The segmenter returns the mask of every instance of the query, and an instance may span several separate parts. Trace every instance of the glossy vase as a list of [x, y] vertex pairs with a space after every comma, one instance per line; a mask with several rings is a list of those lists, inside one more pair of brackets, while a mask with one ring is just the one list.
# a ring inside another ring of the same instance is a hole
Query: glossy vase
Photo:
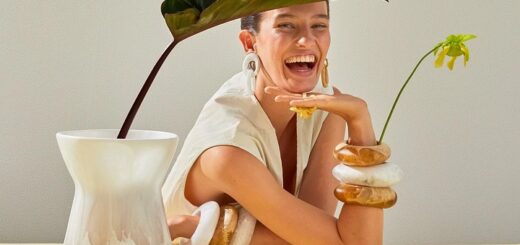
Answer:
[[64, 244], [93, 245], [104, 244], [168, 245], [171, 241], [162, 200], [161, 189], [171, 164], [179, 138], [175, 134], [152, 131], [131, 131], [125, 139], [116, 139], [118, 130], [85, 130], [77, 131], [61, 132], [57, 134], [59, 147], [68, 170], [75, 184], [75, 193], [66, 233]]

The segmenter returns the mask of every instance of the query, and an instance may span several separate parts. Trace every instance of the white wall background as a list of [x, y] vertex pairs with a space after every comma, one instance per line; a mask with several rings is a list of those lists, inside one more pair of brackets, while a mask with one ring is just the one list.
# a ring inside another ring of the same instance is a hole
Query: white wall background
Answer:
[[[386, 139], [393, 149], [392, 161], [401, 165], [407, 175], [398, 187], [399, 201], [396, 207], [386, 211], [385, 244], [520, 243], [520, 162], [518, 158], [520, 131], [519, 69], [520, 45], [520, 0], [477, 1], [471, 0], [393, 0], [390, 4], [377, 0], [343, 0], [332, 3], [333, 44], [330, 55], [331, 75], [337, 86], [344, 91], [367, 99], [378, 135], [397, 91], [419, 57], [450, 33], [474, 33], [480, 37], [467, 43], [473, 55], [469, 66], [463, 70], [460, 59], [453, 72], [443, 69], [434, 69], [432, 56], [420, 69], [404, 95], [391, 124]], [[73, 185], [59, 153], [54, 135], [57, 131], [93, 128], [118, 128], [149, 71], [171, 38], [159, 12], [160, 1], [137, 1], [1, 0], [0, 17], [0, 242], [61, 242], [64, 236], [73, 195]], [[237, 38], [238, 22], [233, 22], [209, 31], [180, 44], [169, 58], [157, 78], [134, 123], [134, 128], [170, 131], [185, 137], [202, 106], [219, 85], [240, 68], [242, 54]]]

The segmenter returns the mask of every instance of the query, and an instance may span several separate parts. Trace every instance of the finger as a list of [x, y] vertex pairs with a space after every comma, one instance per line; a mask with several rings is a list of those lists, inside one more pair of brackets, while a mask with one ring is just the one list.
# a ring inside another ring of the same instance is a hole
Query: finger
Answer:
[[306, 100], [293, 100], [290, 102], [290, 106], [297, 107], [316, 107], [320, 108], [321, 103], [320, 102], [319, 100], [313, 99], [308, 99]]
[[275, 97], [275, 101], [278, 102], [289, 102], [295, 100], [323, 100], [323, 95], [318, 93], [314, 93], [309, 95], [305, 93], [303, 94], [305, 95], [279, 95]]
[[280, 95], [297, 96], [302, 97], [302, 94], [298, 93], [293, 93], [283, 89], [279, 87], [273, 86], [268, 86], [264, 88], [264, 92], [268, 94], [275, 95]]
[[264, 92], [268, 94], [275, 95], [296, 95], [287, 91], [275, 86], [268, 86], [264, 88]]
[[264, 92], [267, 94], [281, 94], [281, 92], [279, 88], [277, 87], [272, 86], [268, 86], [264, 88]]
[[275, 97], [275, 102], [289, 102], [295, 100], [303, 100], [304, 98], [300, 95], [295, 96], [289, 95], [279, 95]]

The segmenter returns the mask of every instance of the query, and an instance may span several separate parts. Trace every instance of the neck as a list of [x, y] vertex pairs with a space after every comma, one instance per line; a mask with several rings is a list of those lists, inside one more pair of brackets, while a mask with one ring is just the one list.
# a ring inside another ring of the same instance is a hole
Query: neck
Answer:
[[292, 118], [295, 116], [295, 113], [289, 110], [289, 104], [285, 102], [274, 102], [275, 95], [266, 94], [263, 89], [267, 86], [274, 86], [274, 84], [265, 77], [261, 71], [257, 78], [255, 91], [255, 95], [274, 128], [276, 132], [278, 139], [280, 139]]

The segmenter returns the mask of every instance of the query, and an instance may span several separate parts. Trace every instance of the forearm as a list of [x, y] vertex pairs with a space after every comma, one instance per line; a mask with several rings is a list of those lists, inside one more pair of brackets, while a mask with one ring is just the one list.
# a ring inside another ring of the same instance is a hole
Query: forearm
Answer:
[[266, 227], [261, 223], [257, 221], [251, 242], [250, 244], [253, 245], [261, 245], [265, 244], [280, 245], [286, 245], [290, 244], [278, 236]]
[[352, 244], [375, 245], [383, 244], [383, 209], [348, 205], [344, 205], [341, 211], [340, 216], [337, 222], [338, 228], [343, 244]]
[[[342, 209], [337, 223], [339, 233], [344, 244], [383, 244], [383, 210], [384, 209], [350, 205], [344, 205]], [[369, 146], [377, 143], [372, 125], [371, 118], [367, 109], [366, 112], [360, 117], [347, 123], [348, 126], [349, 144], [354, 145], [365, 145]]]
[[299, 198], [323, 210], [327, 213], [331, 215], [335, 213], [338, 201], [334, 195], [333, 190], [339, 183], [332, 175], [332, 170], [337, 164], [337, 160], [334, 159], [332, 152], [336, 145], [344, 140], [345, 131], [346, 127], [345, 122], [341, 117], [331, 113], [324, 122], [322, 128], [310, 155], [308, 164], [304, 173], [298, 198]]
[[[287, 193], [287, 197], [283, 201], [274, 199], [273, 204], [257, 213], [262, 214], [269, 214], [267, 215], [259, 215], [257, 218], [278, 235], [292, 244], [342, 244], [340, 236], [337, 230], [336, 218], [326, 213], [322, 210]], [[282, 203], [285, 205], [280, 205]]]
[[[298, 234], [292, 234], [287, 237], [297, 237], [300, 239], [293, 240], [295, 244], [344, 244], [349, 245], [353, 244], [374, 245], [379, 245], [383, 244], [383, 209], [357, 206], [344, 205], [341, 211], [338, 221], [332, 217], [328, 219], [318, 218], [310, 222], [296, 224], [289, 222], [284, 224], [285, 228], [275, 227], [275, 230], [286, 229], [291, 230], [291, 227], [300, 227]], [[261, 224], [255, 231], [251, 244], [290, 244]], [[319, 233], [315, 228], [320, 229]], [[334, 222], [335, 226], [331, 226]]]
[[[334, 166], [338, 163], [335, 159], [327, 159], [335, 145], [343, 140], [343, 130], [345, 126], [345, 120], [332, 117], [327, 119], [321, 132], [316, 145], [313, 149], [314, 153], [311, 157], [309, 165], [304, 176], [300, 198], [307, 196], [318, 196], [323, 200], [328, 199], [329, 192], [334, 204], [338, 201], [332, 194], [332, 190], [339, 184], [334, 178], [328, 179], [331, 175], [331, 170], [333, 166], [329, 166], [324, 163], [332, 162]], [[337, 230], [341, 238], [342, 244], [382, 244], [383, 232], [383, 209], [344, 205], [337, 221]], [[376, 140], [372, 125], [370, 115], [366, 106], [359, 109], [364, 111], [361, 116], [348, 122], [349, 142], [354, 145], [376, 145]], [[319, 190], [315, 188], [316, 186], [320, 186]], [[340, 136], [338, 132], [342, 132]], [[319, 149], [322, 147], [326, 149]], [[319, 207], [322, 205], [315, 205]]]

